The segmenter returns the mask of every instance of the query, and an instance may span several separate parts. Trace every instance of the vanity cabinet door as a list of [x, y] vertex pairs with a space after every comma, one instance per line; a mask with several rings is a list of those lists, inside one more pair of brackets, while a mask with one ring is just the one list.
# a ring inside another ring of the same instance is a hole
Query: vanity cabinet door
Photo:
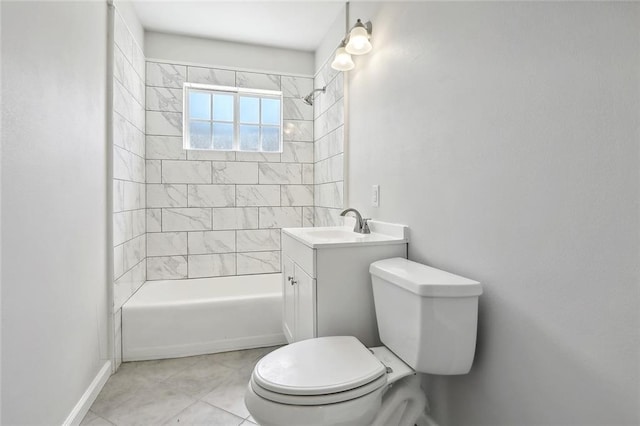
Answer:
[[296, 282], [294, 286], [297, 292], [296, 299], [296, 319], [295, 340], [298, 341], [313, 338], [317, 336], [316, 331], [316, 297], [315, 280], [297, 265], [294, 264], [295, 276]]
[[293, 261], [286, 254], [283, 258], [283, 272], [282, 276], [283, 284], [283, 332], [288, 343], [291, 343], [295, 341], [296, 304], [296, 289], [289, 278], [295, 276]]

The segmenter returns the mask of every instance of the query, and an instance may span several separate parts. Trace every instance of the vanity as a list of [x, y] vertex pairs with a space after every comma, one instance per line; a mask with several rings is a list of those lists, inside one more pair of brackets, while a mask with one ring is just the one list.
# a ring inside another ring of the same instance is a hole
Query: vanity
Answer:
[[283, 331], [289, 343], [316, 337], [345, 335], [354, 336], [368, 347], [380, 345], [376, 320], [369, 266], [374, 261], [395, 257], [407, 257], [408, 229], [405, 225], [392, 224], [370, 220], [371, 234], [354, 233], [351, 227], [282, 228]]

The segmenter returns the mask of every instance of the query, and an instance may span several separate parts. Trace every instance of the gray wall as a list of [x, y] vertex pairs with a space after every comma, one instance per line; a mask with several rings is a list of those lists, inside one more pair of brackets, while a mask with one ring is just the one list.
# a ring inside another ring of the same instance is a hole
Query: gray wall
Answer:
[[2, 209], [3, 231], [1, 243], [2, 257], [2, 424], [62, 424], [110, 356], [107, 352], [107, 169], [106, 134], [107, 7], [105, 2], [2, 2]]
[[[639, 193], [638, 152], [640, 97], [640, 3], [403, 3], [383, 5], [374, 19], [373, 53], [356, 59], [357, 68], [349, 73], [350, 120], [348, 177], [351, 205], [378, 219], [409, 224], [411, 231], [409, 258], [481, 281], [485, 290], [480, 302], [479, 340], [474, 368], [467, 376], [425, 378], [436, 419], [443, 425], [638, 424], [639, 363], [638, 318]], [[370, 185], [381, 184], [380, 208], [370, 208]]]
[[194, 37], [149, 31], [145, 31], [145, 54], [148, 59], [163, 62], [176, 62], [184, 64], [210, 66], [218, 68], [230, 68], [234, 70], [246, 70], [279, 74], [312, 75], [314, 70], [314, 56], [312, 52], [285, 49]]

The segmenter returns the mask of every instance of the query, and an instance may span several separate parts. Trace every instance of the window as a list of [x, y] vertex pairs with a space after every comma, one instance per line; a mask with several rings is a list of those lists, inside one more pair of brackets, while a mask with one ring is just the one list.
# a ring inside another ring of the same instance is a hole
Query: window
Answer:
[[184, 83], [184, 111], [183, 130], [184, 148], [194, 150], [249, 151], [256, 152], [282, 152], [282, 92]]

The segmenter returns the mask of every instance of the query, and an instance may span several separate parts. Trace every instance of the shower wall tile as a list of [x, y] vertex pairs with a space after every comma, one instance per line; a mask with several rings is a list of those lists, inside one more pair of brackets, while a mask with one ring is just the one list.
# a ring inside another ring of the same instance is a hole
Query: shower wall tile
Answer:
[[302, 226], [305, 227], [313, 227], [314, 225], [314, 207], [303, 207], [302, 210]]
[[300, 227], [302, 226], [302, 207], [261, 207], [259, 210], [259, 222], [260, 228], [277, 228]]
[[157, 233], [148, 233], [147, 236], [146, 243], [148, 248], [147, 255], [150, 256], [162, 256], [183, 255], [187, 254], [187, 232], [173, 232]]
[[315, 77], [315, 87], [321, 87], [326, 86], [326, 92], [314, 101], [314, 164], [313, 171], [306, 170], [312, 177], [314, 185], [314, 197], [313, 222], [314, 226], [337, 226], [342, 225], [342, 219], [339, 215], [344, 205], [344, 74], [331, 69], [330, 64], [325, 64]]
[[236, 202], [236, 206], [280, 206], [280, 185], [237, 185]]
[[147, 279], [151, 280], [182, 279], [187, 278], [187, 260], [186, 256], [171, 256], [169, 257], [149, 257], [147, 260]]
[[265, 250], [280, 250], [280, 229], [263, 229], [261, 230], [240, 230], [236, 231], [237, 247], [237, 252], [267, 251]]
[[155, 184], [147, 184], [147, 208], [176, 207], [187, 207], [187, 185]]
[[236, 253], [226, 253], [224, 254], [192, 255], [188, 256], [188, 278], [214, 277], [236, 275]]
[[265, 252], [237, 253], [237, 272], [239, 275], [248, 274], [255, 274], [279, 272], [280, 270], [280, 251], [269, 251]]
[[146, 137], [146, 159], [169, 160], [187, 160], [186, 152], [183, 148], [183, 142], [182, 137], [150, 135]]
[[182, 112], [183, 93], [183, 89], [177, 89], [157, 87], [147, 87], [146, 92], [146, 106], [147, 110], [171, 112]]
[[285, 141], [283, 144], [283, 152], [281, 158], [281, 162], [294, 163], [313, 163], [314, 157], [314, 148], [312, 143], [306, 142], [301, 142]]
[[179, 65], [162, 63], [151, 62], [147, 61], [146, 68], [146, 85], [149, 86], [173, 88], [182, 89], [184, 82], [186, 81], [187, 67]]
[[187, 81], [193, 83], [227, 86], [235, 87], [236, 71], [227, 70], [187, 66]]
[[300, 164], [291, 164], [287, 163], [271, 164], [264, 163], [259, 165], [258, 174], [258, 179], [260, 184], [298, 184], [302, 183], [302, 168]]
[[185, 231], [211, 230], [212, 226], [212, 210], [209, 208], [169, 208], [165, 209], [162, 209], [162, 232]]
[[236, 251], [236, 236], [235, 231], [205, 231], [201, 232], [188, 232], [188, 254], [192, 255], [199, 254], [231, 253]]
[[313, 120], [313, 107], [305, 103], [302, 99], [294, 98], [283, 98], [283, 119], [288, 120]]
[[123, 256], [124, 266], [124, 270], [128, 270], [136, 265], [146, 257], [146, 245], [144, 235], [141, 235], [137, 237], [124, 243], [123, 246], [124, 258]]
[[254, 207], [242, 207], [240, 208], [218, 208], [214, 209], [213, 229], [215, 230], [258, 229], [258, 208]]
[[162, 162], [162, 181], [165, 183], [190, 183], [194, 184], [199, 183], [203, 184], [212, 182], [211, 163], [204, 161], [178, 161], [168, 160]]
[[222, 184], [258, 184], [258, 163], [244, 162], [212, 162], [212, 182]]
[[343, 182], [332, 182], [323, 184], [316, 185], [315, 198], [315, 205], [323, 207], [338, 208], [342, 207], [343, 197]]
[[343, 181], [344, 157], [342, 153], [328, 158], [315, 163], [314, 170], [314, 182], [317, 184], [321, 184], [331, 182]]
[[188, 207], [231, 207], [235, 206], [236, 190], [236, 185], [188, 185]]
[[237, 71], [236, 74], [236, 86], [245, 88], [269, 90], [273, 90], [277, 91], [281, 90], [281, 75], [246, 72]]
[[146, 183], [149, 184], [161, 183], [161, 160], [146, 160], [145, 162], [146, 172], [145, 170], [146, 176]]
[[313, 121], [291, 120], [283, 120], [283, 137], [284, 141], [302, 141], [313, 142], [314, 126]]
[[146, 211], [146, 232], [161, 232], [162, 230], [161, 223], [162, 225], [161, 216], [161, 209], [152, 209], [148, 208]]
[[236, 152], [236, 161], [241, 162], [281, 162], [281, 153], [270, 153], [248, 152]]
[[313, 185], [281, 185], [281, 206], [314, 206], [314, 190]]
[[314, 158], [316, 162], [318, 162], [333, 156], [344, 152], [344, 135], [342, 127], [339, 128], [327, 134], [315, 142], [314, 147]]
[[182, 136], [182, 114], [177, 112], [146, 111], [146, 123], [147, 135], [181, 136]]
[[[148, 279], [177, 279], [280, 271], [280, 226], [310, 226], [313, 221], [313, 173], [314, 151], [313, 124], [314, 108], [303, 103], [301, 98], [313, 90], [313, 79], [239, 70], [227, 70], [182, 64], [171, 64], [149, 61], [145, 73], [146, 88], [141, 92], [128, 89], [128, 83], [122, 83], [122, 93], [133, 99], [141, 93], [145, 98], [141, 125], [139, 108], [122, 104], [123, 113], [119, 132], [126, 135], [120, 148], [134, 147], [133, 152], [146, 161], [146, 190], [138, 195], [146, 203], [145, 232]], [[182, 130], [183, 86], [185, 82], [283, 91], [283, 153], [230, 152], [183, 149]], [[141, 77], [134, 63], [124, 64], [125, 54], [120, 54], [121, 59], [114, 60], [124, 81], [134, 82]], [[127, 241], [135, 237], [133, 216], [122, 218], [122, 238]], [[113, 195], [119, 199], [137, 202], [135, 186]], [[136, 170], [135, 158], [123, 156], [119, 164], [120, 171]], [[146, 128], [146, 137], [139, 127]], [[239, 259], [240, 254], [252, 254]]]
[[[113, 175], [113, 264], [114, 280], [112, 284], [114, 293], [113, 312], [119, 312], [121, 305], [146, 281], [146, 174], [144, 134], [145, 130], [145, 87], [140, 63], [144, 69], [144, 56], [115, 5], [111, 30], [114, 34], [112, 50], [112, 102], [111, 139], [113, 143], [112, 171]], [[116, 326], [113, 333], [115, 338], [118, 331]]]
[[302, 183], [305, 184], [313, 184], [314, 182], [314, 165], [312, 164], [302, 164]]
[[298, 77], [288, 76], [282, 76], [281, 80], [283, 95], [284, 97], [293, 98], [302, 98], [308, 94], [313, 90], [313, 80], [309, 78]]
[[226, 151], [217, 151], [195, 150], [186, 150], [187, 160], [193, 160], [216, 161], [236, 161], [236, 152]]

